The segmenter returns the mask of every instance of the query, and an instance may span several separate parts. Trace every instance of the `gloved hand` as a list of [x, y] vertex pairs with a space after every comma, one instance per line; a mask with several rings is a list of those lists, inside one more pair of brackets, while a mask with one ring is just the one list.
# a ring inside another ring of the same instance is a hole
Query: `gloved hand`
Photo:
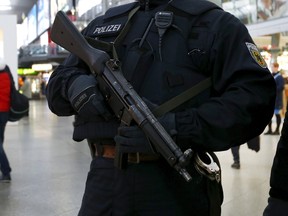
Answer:
[[142, 130], [137, 126], [132, 126], [128, 127], [126, 126], [122, 126], [118, 128], [118, 133], [114, 138], [114, 139], [116, 143], [119, 147], [119, 151], [122, 153], [133, 153], [137, 152], [146, 153], [155, 153], [155, 151], [153, 148], [152, 143], [148, 139]]
[[[175, 114], [170, 112], [169, 112], [158, 118], [158, 120], [168, 133], [172, 136], [176, 135], [177, 134], [176, 127]], [[143, 100], [150, 110], [153, 112], [158, 106], [157, 104], [153, 103], [146, 98], [143, 98]]]
[[[123, 126], [118, 128], [118, 135], [115, 136], [114, 139], [116, 143], [119, 147], [119, 151], [123, 153], [133, 153], [137, 152], [144, 153], [156, 153], [156, 151], [153, 146], [151, 142], [146, 136], [142, 130], [137, 126], [131, 126], [129, 127]], [[170, 135], [174, 135], [176, 134], [175, 125], [175, 114], [173, 113], [168, 113], [163, 116], [164, 117], [159, 118], [159, 121], [162, 125], [167, 131]], [[173, 134], [170, 133], [172, 132]]]
[[93, 119], [93, 117], [97, 117], [101, 116], [108, 120], [111, 116], [111, 114], [104, 103], [104, 99], [97, 87], [97, 82], [94, 76], [90, 75], [81, 75], [75, 79], [70, 85], [68, 89], [68, 98], [72, 106], [77, 113], [81, 116], [87, 119]]

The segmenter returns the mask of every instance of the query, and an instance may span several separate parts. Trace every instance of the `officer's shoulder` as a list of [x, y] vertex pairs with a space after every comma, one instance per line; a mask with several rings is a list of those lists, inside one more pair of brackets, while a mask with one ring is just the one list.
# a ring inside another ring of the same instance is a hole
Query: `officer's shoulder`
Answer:
[[214, 3], [210, 1], [206, 0], [179, 0], [175, 1], [175, 0], [170, 2], [170, 6], [171, 6], [180, 10], [191, 15], [200, 15], [209, 11], [214, 10], [223, 11], [223, 9]]
[[111, 8], [108, 9], [105, 14], [103, 18], [106, 19], [108, 19], [125, 14], [126, 14], [134, 8], [136, 7], [137, 3], [138, 2], [133, 2], [131, 3], [130, 3], [118, 6]]
[[119, 16], [124, 15], [122, 14], [127, 14], [135, 7], [137, 3], [135, 2], [127, 4], [126, 4], [110, 8], [102, 15], [97, 17], [89, 23], [86, 29], [94, 28], [94, 26], [101, 25], [103, 24], [103, 20], [105, 23], [105, 20]]

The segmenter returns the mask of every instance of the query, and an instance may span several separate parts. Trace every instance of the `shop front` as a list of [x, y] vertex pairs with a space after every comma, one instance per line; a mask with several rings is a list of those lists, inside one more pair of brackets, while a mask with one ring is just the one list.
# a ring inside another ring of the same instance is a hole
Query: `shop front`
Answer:
[[28, 97], [32, 100], [39, 100], [45, 98], [45, 88], [51, 74], [51, 71], [47, 72], [48, 71], [36, 71], [30, 68], [22, 68], [18, 69], [18, 88], [21, 93], [25, 81], [30, 88], [31, 93]]

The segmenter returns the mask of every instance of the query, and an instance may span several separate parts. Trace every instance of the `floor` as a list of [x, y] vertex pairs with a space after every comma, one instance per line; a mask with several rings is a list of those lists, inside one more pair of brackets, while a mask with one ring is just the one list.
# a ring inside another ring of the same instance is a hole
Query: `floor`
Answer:
[[[51, 113], [45, 100], [31, 101], [30, 102], [30, 115], [16, 123], [9, 123], [6, 128], [4, 147], [9, 158], [12, 169], [12, 183], [0, 183], [0, 216], [76, 216], [80, 205], [84, 189], [84, 185], [90, 161], [90, 154], [85, 141], [79, 143], [72, 141], [72, 127], [73, 117], [58, 117]], [[261, 150], [257, 153], [248, 149], [246, 144], [240, 147], [241, 167], [240, 171], [230, 168], [232, 161], [232, 155], [230, 151], [218, 153], [222, 168], [222, 182], [224, 189], [224, 202], [222, 208], [222, 216], [260, 216], [267, 203], [270, 171], [279, 136], [275, 135], [261, 135]]]

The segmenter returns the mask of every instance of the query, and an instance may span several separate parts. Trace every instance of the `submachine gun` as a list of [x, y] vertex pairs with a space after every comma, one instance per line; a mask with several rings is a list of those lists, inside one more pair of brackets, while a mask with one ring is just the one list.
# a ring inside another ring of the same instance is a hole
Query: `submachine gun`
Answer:
[[[122, 124], [129, 126], [134, 121], [143, 131], [154, 147], [173, 168], [188, 182], [192, 179], [190, 175], [185, 168], [188, 164], [193, 154], [192, 149], [188, 149], [184, 152], [179, 148], [171, 137], [163, 127], [142, 99], [133, 88], [129, 82], [125, 79], [121, 71], [119, 63], [121, 63], [116, 59], [111, 59], [107, 53], [101, 50], [92, 47], [69, 19], [64, 12], [59, 11], [52, 26], [51, 35], [52, 40], [59, 45], [80, 58], [88, 65], [98, 81], [100, 90], [116, 116], [120, 119]], [[127, 161], [127, 154], [117, 152], [117, 145], [116, 147], [116, 151], [115, 166], [122, 167]]]

